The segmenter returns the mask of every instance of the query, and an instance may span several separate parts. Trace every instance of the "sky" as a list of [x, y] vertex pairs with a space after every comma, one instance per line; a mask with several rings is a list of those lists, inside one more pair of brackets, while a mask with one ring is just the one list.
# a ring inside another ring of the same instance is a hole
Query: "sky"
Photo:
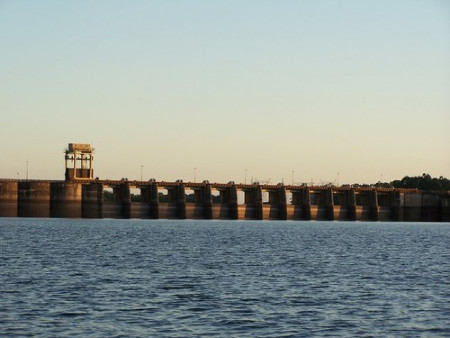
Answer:
[[140, 179], [141, 171], [144, 179], [197, 181], [249, 183], [253, 180], [274, 183], [372, 183], [428, 173], [434, 177], [450, 177], [450, 1], [446, 0], [315, 0], [288, 0], [106, 1], [26, 1], [0, 0], [0, 178], [25, 178], [27, 165], [30, 179], [64, 179], [64, 151], [68, 143], [91, 143], [95, 149], [94, 175], [102, 179]]

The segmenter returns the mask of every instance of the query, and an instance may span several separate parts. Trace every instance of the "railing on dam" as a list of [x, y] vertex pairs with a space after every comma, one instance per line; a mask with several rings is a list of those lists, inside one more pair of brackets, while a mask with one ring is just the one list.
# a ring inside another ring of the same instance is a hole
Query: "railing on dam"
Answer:
[[[287, 220], [335, 220], [410, 221], [450, 221], [450, 202], [449, 193], [425, 193], [415, 189], [405, 189], [346, 186], [342, 187], [293, 185], [244, 184], [240, 183], [181, 182], [123, 180], [79, 180], [74, 181], [50, 180], [26, 180], [0, 179], [0, 217], [50, 217], [83, 218], [131, 218], [226, 219]], [[134, 193], [139, 191], [137, 199]]]

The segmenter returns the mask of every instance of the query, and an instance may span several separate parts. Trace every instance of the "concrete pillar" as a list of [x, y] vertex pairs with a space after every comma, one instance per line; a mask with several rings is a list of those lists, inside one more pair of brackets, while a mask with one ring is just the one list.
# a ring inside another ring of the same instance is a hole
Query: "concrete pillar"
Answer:
[[51, 217], [64, 218], [82, 218], [82, 185], [78, 183], [66, 182], [51, 182], [50, 185], [50, 211]]
[[377, 191], [375, 190], [371, 190], [369, 193], [369, 216], [370, 220], [374, 221], [378, 221], [379, 212], [378, 209], [378, 204]]
[[401, 208], [401, 197], [402, 197], [401, 193], [397, 191], [394, 191], [390, 193], [390, 213], [391, 211], [390, 219], [393, 221], [402, 221]]
[[73, 172], [73, 178], [76, 179], [77, 177], [77, 154], [75, 151], [73, 154], [74, 161], [73, 161], [74, 163], [73, 170], [74, 174]]
[[119, 199], [121, 203], [122, 209], [122, 217], [127, 219], [131, 218], [131, 201], [130, 186], [129, 182], [125, 182], [119, 185], [119, 192], [120, 194]]
[[229, 218], [235, 220], [239, 219], [238, 218], [238, 205], [237, 190], [237, 186], [233, 185], [228, 188], [227, 187], [229, 200], [228, 202], [229, 204]]
[[422, 194], [419, 192], [409, 192], [404, 194], [404, 206], [403, 211], [404, 217], [404, 221], [420, 222], [422, 219]]
[[278, 194], [278, 201], [279, 215], [279, 219], [282, 220], [287, 220], [287, 207], [286, 190], [284, 186], [282, 186], [277, 190]]
[[254, 218], [257, 220], [263, 220], [263, 209], [262, 194], [262, 190], [260, 186], [259, 185], [252, 188], [253, 202], [254, 214]]
[[18, 200], [18, 217], [50, 217], [50, 182], [33, 182], [27, 181], [25, 182], [19, 182], [18, 189], [19, 189]]
[[94, 158], [92, 152], [89, 157], [89, 178], [92, 179], [93, 179], [93, 162]]
[[448, 193], [446, 194], [442, 194], [441, 197], [441, 211], [442, 209], [441, 217], [441, 221], [444, 222], [450, 222], [450, 194]]
[[202, 188], [202, 199], [203, 211], [203, 215], [205, 219], [212, 219], [213, 217], [212, 204], [212, 197], [211, 186], [212, 185], [208, 184], [206, 186]]
[[18, 181], [2, 181], [0, 184], [0, 217], [18, 217]]
[[347, 209], [347, 216], [350, 221], [356, 221], [356, 201], [355, 190], [353, 189], [346, 191]]
[[326, 220], [333, 221], [334, 219], [334, 207], [333, 190], [330, 188], [324, 192], [325, 194], [325, 216]]
[[302, 192], [301, 198], [302, 200], [302, 215], [303, 219], [307, 220], [311, 220], [311, 201], [310, 192], [309, 188], [305, 188]]
[[180, 182], [177, 187], [176, 189], [177, 205], [177, 209], [176, 214], [177, 212], [177, 218], [182, 219], [186, 219], [186, 202], [185, 187], [184, 183]]
[[82, 186], [82, 218], [103, 218], [103, 183], [91, 183]]
[[150, 196], [149, 202], [150, 204], [150, 217], [153, 219], [159, 219], [159, 204], [158, 187], [156, 183], [154, 182], [153, 181], [149, 188]]
[[438, 194], [428, 193], [422, 193], [422, 222], [437, 222], [441, 221], [442, 217], [442, 211], [441, 198]]

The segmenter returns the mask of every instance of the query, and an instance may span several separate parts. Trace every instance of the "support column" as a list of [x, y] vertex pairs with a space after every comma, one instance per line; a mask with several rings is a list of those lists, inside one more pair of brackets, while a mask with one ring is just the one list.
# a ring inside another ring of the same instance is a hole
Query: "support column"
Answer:
[[23, 181], [18, 183], [18, 217], [50, 217], [50, 182], [32, 182], [28, 181], [24, 182]]
[[77, 154], [75, 150], [73, 154], [74, 160], [74, 166], [73, 170], [74, 170], [73, 178], [76, 179], [77, 177]]
[[441, 221], [444, 222], [450, 222], [450, 194], [448, 193], [446, 194], [442, 194], [441, 197], [441, 211], [442, 209], [441, 216]]
[[68, 169], [68, 156], [66, 151], [65, 158], [65, 180], [69, 180]]
[[238, 206], [237, 191], [237, 187], [234, 185], [228, 188], [229, 202], [229, 218], [235, 220], [239, 219], [238, 218]]
[[[150, 190], [148, 186], [137, 186], [140, 190], [141, 194], [141, 204], [142, 204], [141, 208], [146, 211], [141, 212], [139, 218], [149, 218], [151, 217], [150, 196]], [[133, 217], [136, 213], [135, 209], [137, 208], [132, 207], [132, 215]]]
[[149, 197], [150, 209], [150, 217], [153, 219], [159, 219], [159, 204], [158, 187], [155, 181], [150, 185], [149, 189], [150, 199]]
[[177, 187], [176, 189], [177, 201], [177, 209], [176, 214], [177, 212], [177, 218], [182, 219], [186, 219], [186, 202], [185, 187], [184, 183], [180, 182]]
[[212, 204], [212, 199], [211, 186], [212, 185], [208, 184], [206, 186], [202, 188], [202, 195], [203, 215], [205, 219], [212, 219], [213, 217]]
[[0, 183], [0, 217], [18, 217], [18, 181], [5, 181]]
[[127, 182], [120, 184], [120, 200], [122, 208], [122, 217], [126, 219], [132, 218], [131, 217], [131, 203], [130, 184]]
[[333, 190], [330, 188], [325, 191], [325, 218], [330, 221], [333, 221], [334, 219], [334, 207]]
[[390, 193], [390, 209], [391, 213], [390, 218], [393, 221], [400, 221], [402, 220], [401, 213], [401, 193], [397, 191], [394, 191]]
[[78, 183], [60, 182], [52, 182], [50, 185], [50, 211], [51, 217], [66, 218], [82, 218], [82, 185]]
[[103, 218], [103, 183], [90, 183], [82, 186], [82, 218]]
[[403, 216], [404, 217], [403, 221], [411, 222], [418, 222], [422, 221], [422, 192], [408, 192], [404, 193], [404, 197]]
[[379, 212], [378, 209], [378, 204], [377, 191], [375, 190], [371, 190], [369, 193], [369, 214], [370, 220], [374, 221], [378, 221]]
[[442, 210], [441, 199], [439, 195], [435, 193], [422, 193], [422, 203], [421, 222], [437, 222], [441, 221], [442, 217]]
[[279, 210], [279, 219], [282, 220], [287, 220], [287, 207], [286, 190], [284, 186], [281, 186], [278, 190], [278, 198], [279, 202], [278, 206]]
[[305, 188], [302, 192], [302, 215], [303, 219], [307, 220], [311, 220], [311, 203], [310, 192], [309, 188]]
[[90, 155], [89, 166], [89, 175], [90, 179], [93, 179], [93, 154]]
[[356, 216], [356, 201], [355, 190], [353, 189], [347, 191], [347, 216], [350, 221], [356, 221], [357, 217]]
[[262, 190], [260, 186], [255, 186], [252, 190], [254, 205], [253, 204], [254, 212], [254, 218], [257, 220], [263, 220], [263, 209], [262, 194]]

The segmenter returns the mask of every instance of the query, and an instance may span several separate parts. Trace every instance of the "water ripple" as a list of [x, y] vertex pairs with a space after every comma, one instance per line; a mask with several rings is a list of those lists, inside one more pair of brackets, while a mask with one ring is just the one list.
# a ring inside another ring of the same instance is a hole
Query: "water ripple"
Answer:
[[450, 227], [446, 224], [275, 222], [99, 220], [0, 219], [0, 336], [163, 336], [186, 337], [234, 336], [287, 337], [310, 336], [407, 336], [442, 337], [450, 335], [449, 277], [450, 273]]

